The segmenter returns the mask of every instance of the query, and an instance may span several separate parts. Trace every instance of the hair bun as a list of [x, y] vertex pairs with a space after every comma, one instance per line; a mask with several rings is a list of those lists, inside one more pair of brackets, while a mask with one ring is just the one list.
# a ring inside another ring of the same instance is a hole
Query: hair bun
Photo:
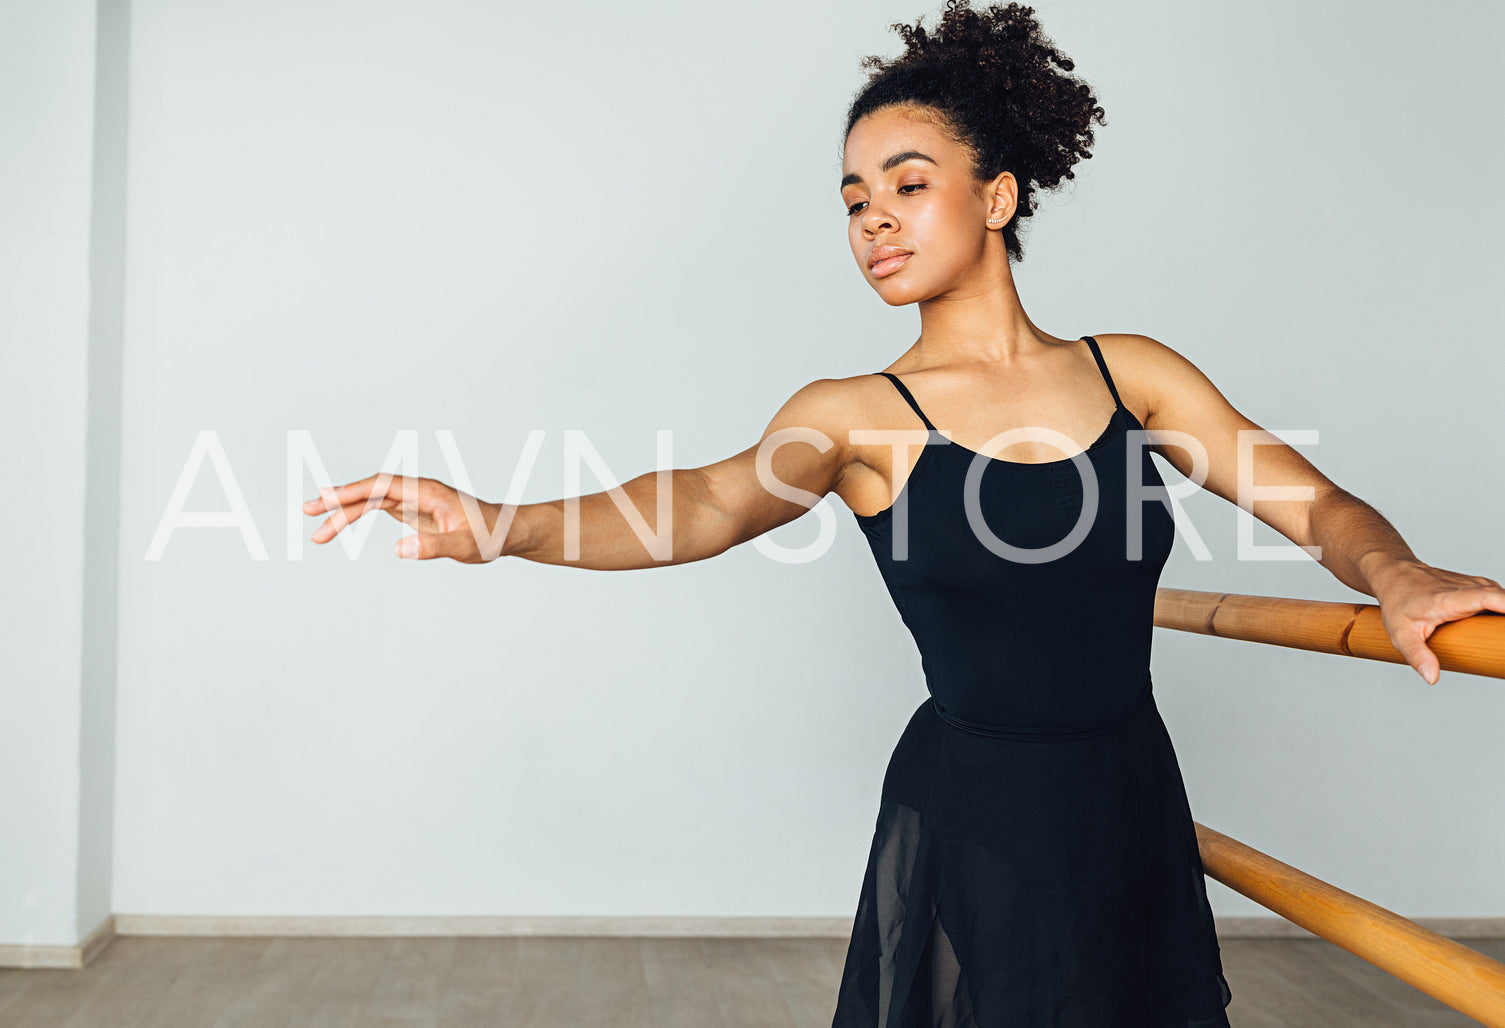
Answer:
[[1092, 121], [1105, 126], [1107, 116], [1087, 84], [1071, 74], [1076, 65], [1044, 34], [1032, 8], [1015, 3], [972, 10], [969, 0], [949, 0], [933, 33], [923, 26], [923, 16], [912, 26], [901, 22], [889, 26], [904, 39], [905, 53], [891, 60], [869, 55], [861, 63], [873, 72], [849, 107], [844, 138], [860, 117], [889, 106], [911, 104], [929, 107], [941, 114], [958, 142], [973, 154], [975, 180], [986, 183], [1005, 171], [1012, 172], [1020, 187], [1015, 214], [1003, 230], [1010, 260], [1022, 261], [1023, 249], [1017, 232], [1019, 219], [1033, 216], [1035, 189], [1054, 189], [1062, 180], [1074, 178], [1073, 165], [1090, 157], [1094, 139]]

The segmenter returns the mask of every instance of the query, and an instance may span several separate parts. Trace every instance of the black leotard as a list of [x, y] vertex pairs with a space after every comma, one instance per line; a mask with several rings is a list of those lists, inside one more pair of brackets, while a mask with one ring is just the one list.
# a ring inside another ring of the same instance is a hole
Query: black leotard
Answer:
[[[833, 1022], [834, 1028], [1226, 1028], [1231, 991], [1224, 977], [1191, 812], [1171, 741], [1153, 699], [1150, 658], [1155, 590], [1173, 541], [1174, 525], [1138, 419], [1122, 404], [1094, 338], [1084, 336], [1116, 404], [1108, 424], [1086, 451], [1040, 464], [984, 457], [940, 435], [897, 376], [887, 375], [931, 433], [895, 504], [877, 515], [856, 515], [894, 602], [918, 644], [929, 697], [915, 709], [889, 760]], [[1019, 552], [1063, 542], [1058, 551]]]
[[[885, 373], [931, 433], [895, 504], [877, 515], [858, 516], [891, 595], [918, 644], [927, 683], [938, 713], [956, 726], [987, 731], [1090, 731], [1111, 726], [1133, 712], [1148, 693], [1154, 595], [1174, 537], [1174, 521], [1166, 506], [1144, 491], [1164, 487], [1142, 437], [1144, 427], [1121, 401], [1093, 337], [1087, 339], [1116, 407], [1098, 438], [1079, 454], [1036, 464], [989, 458], [948, 440], [936, 430], [897, 375]], [[978, 467], [974, 507], [985, 523], [974, 532], [963, 500], [973, 466]], [[908, 559], [894, 559], [894, 541], [901, 533], [907, 505]]]

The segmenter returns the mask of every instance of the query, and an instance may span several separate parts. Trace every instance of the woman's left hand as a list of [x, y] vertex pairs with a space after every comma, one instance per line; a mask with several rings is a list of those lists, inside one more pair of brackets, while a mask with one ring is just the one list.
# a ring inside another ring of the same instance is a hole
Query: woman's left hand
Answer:
[[1425, 643], [1435, 628], [1442, 624], [1488, 610], [1505, 613], [1505, 589], [1495, 580], [1481, 576], [1462, 574], [1434, 567], [1417, 560], [1401, 559], [1386, 567], [1375, 588], [1383, 623], [1394, 646], [1428, 684], [1435, 684], [1440, 676], [1440, 661]]

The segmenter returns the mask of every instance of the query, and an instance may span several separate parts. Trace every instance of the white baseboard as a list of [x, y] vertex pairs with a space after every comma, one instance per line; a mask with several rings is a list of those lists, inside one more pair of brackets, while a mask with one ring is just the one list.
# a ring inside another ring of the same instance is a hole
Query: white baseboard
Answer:
[[374, 916], [326, 917], [247, 917], [115, 915], [116, 931], [120, 935], [302, 936], [562, 936], [651, 937], [849, 937], [853, 927], [853, 918], [758, 917], [640, 917], [458, 916], [454, 917]]
[[[237, 936], [342, 937], [399, 936], [405, 937], [526, 936], [672, 937], [809, 937], [848, 938], [852, 929], [852, 918], [538, 917], [258, 917], [113, 914], [77, 946], [0, 944], [0, 968], [83, 968], [117, 936]], [[1218, 938], [1318, 938], [1301, 926], [1277, 916], [1215, 917]], [[1463, 918], [1413, 918], [1419, 925], [1452, 939], [1505, 937], [1505, 917]]]
[[115, 917], [106, 917], [81, 943], [72, 946], [60, 945], [0, 944], [0, 968], [28, 968], [75, 969], [84, 967], [110, 943], [116, 935]]

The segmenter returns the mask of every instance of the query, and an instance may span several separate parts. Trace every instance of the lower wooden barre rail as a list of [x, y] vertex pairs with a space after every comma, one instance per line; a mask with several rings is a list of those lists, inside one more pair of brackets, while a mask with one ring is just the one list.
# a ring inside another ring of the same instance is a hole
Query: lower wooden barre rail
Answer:
[[1505, 1028], [1505, 965], [1460, 943], [1429, 930], [1393, 912], [1340, 889], [1198, 823], [1197, 838], [1206, 874], [1315, 934], [1339, 946], [1491, 1028]]
[[[1155, 595], [1154, 625], [1183, 631], [1405, 664], [1406, 660], [1391, 644], [1377, 605], [1160, 588]], [[1427, 641], [1444, 669], [1505, 679], [1505, 615], [1487, 611], [1438, 626]]]

